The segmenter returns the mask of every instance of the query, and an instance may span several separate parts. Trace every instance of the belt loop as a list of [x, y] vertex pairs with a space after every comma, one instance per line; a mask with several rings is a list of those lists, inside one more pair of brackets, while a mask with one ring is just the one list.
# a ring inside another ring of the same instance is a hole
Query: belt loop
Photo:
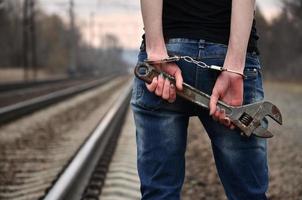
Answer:
[[205, 40], [201, 39], [200, 39], [198, 43], [199, 50], [200, 49], [204, 49], [205, 45]]

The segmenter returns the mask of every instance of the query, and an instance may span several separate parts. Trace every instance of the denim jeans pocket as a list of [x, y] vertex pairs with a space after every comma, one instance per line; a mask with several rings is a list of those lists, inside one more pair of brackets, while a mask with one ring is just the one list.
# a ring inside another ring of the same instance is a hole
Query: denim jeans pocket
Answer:
[[[133, 83], [133, 87], [131, 100], [131, 104], [134, 105], [141, 107], [148, 110], [155, 110], [159, 108], [163, 101], [163, 99], [157, 96], [153, 93], [148, 91], [147, 86], [146, 88], [145, 82], [135, 77]], [[138, 57], [138, 61], [140, 62], [144, 61], [147, 57], [147, 54], [142, 44]]]
[[164, 100], [160, 97], [156, 95], [155, 94], [155, 93], [148, 91], [147, 87], [146, 87], [145, 83], [137, 78], [134, 79], [134, 80], [132, 96], [131, 100], [131, 104], [134, 105], [135, 105], [148, 110], [156, 110], [160, 108]]
[[244, 70], [244, 74], [246, 77], [245, 79], [247, 80], [256, 79], [258, 75], [259, 71], [259, 69], [255, 67], [251, 66], [252, 67], [246, 67]]
[[246, 63], [244, 71], [244, 73], [246, 77], [244, 81], [244, 104], [254, 103], [255, 102], [262, 99], [263, 97], [262, 79], [261, 72], [260, 62], [258, 56], [253, 56], [247, 55], [246, 59]]

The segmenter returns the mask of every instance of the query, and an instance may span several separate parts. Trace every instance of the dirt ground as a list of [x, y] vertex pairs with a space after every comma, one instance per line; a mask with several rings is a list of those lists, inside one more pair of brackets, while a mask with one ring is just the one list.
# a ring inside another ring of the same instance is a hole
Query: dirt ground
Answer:
[[[301, 200], [302, 198], [302, 145], [302, 134], [301, 136], [302, 124], [301, 122], [302, 118], [302, 85], [295, 84], [273, 83], [265, 83], [265, 89], [266, 95], [265, 99], [274, 102], [280, 108], [283, 115], [284, 126], [276, 125], [275, 121], [270, 124], [270, 130], [276, 135], [271, 139], [269, 139], [269, 156], [270, 182], [268, 196], [270, 200]], [[197, 118], [193, 118], [190, 120], [187, 155], [186, 153], [187, 163], [186, 178], [182, 194], [182, 200], [225, 200], [226, 198], [216, 171], [209, 140]]]

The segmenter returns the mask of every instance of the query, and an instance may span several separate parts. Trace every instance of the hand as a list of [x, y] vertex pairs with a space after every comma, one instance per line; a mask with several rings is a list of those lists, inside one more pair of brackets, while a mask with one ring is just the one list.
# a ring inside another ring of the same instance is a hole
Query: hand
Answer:
[[217, 109], [217, 101], [220, 100], [228, 104], [228, 105], [237, 106], [241, 106], [243, 102], [243, 79], [240, 75], [228, 72], [222, 72], [217, 79], [214, 87], [212, 93], [210, 101], [210, 114], [213, 118], [214, 120], [218, 121], [228, 127], [232, 129], [236, 128], [235, 127], [231, 122], [229, 118], [227, 117], [226, 116], [225, 112], [222, 108], [222, 110]]
[[[146, 84], [147, 88], [150, 92], [155, 92], [156, 95], [161, 97], [171, 103], [175, 101], [176, 97], [176, 88], [178, 89], [178, 90], [182, 90], [182, 86], [183, 80], [180, 68], [174, 63], [165, 63], [163, 64], [157, 65], [155, 66], [157, 69], [167, 73], [175, 77], [176, 81], [176, 87], [167, 79], [164, 79], [164, 77], [160, 75], [161, 76], [156, 77], [153, 79], [151, 84]], [[149, 56], [149, 53], [148, 55], [148, 59], [151, 60], [159, 60], [163, 58], [167, 58], [168, 56], [167, 54], [155, 55]]]

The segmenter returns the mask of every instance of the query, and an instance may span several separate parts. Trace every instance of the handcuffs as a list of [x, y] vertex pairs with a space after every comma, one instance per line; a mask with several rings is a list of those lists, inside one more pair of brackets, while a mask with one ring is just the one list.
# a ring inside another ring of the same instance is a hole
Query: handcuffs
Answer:
[[143, 62], [145, 62], [152, 65], [168, 63], [180, 61], [182, 59], [187, 62], [190, 63], [196, 64], [198, 66], [202, 68], [210, 69], [222, 72], [224, 71], [237, 74], [241, 76], [244, 80], [246, 77], [243, 73], [233, 70], [221, 67], [222, 66], [212, 65], [208, 65], [204, 62], [196, 60], [189, 56], [181, 56], [173, 55], [175, 56], [170, 56], [167, 58], [166, 58], [159, 60], [149, 60], [147, 59]]

